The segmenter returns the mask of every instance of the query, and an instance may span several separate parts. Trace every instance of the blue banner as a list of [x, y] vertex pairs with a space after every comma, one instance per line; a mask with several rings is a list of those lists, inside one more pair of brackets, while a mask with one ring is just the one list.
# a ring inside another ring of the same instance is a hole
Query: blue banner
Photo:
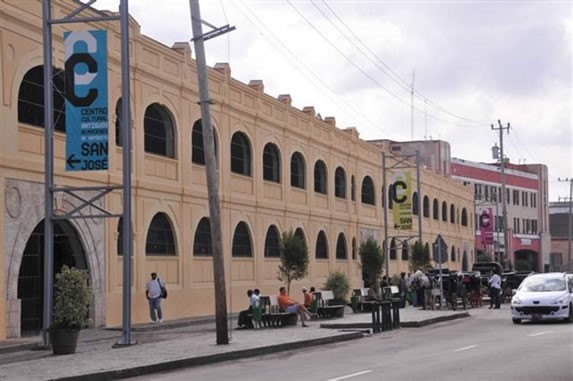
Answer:
[[64, 33], [65, 65], [65, 79], [66, 89], [65, 93], [66, 127], [66, 171], [77, 171], [108, 170], [108, 91], [107, 68], [107, 32], [102, 29], [92, 31], [73, 31]]

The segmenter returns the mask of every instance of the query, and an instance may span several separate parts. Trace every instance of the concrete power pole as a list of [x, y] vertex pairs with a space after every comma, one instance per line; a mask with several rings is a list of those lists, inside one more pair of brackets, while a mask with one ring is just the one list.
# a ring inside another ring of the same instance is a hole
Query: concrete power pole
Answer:
[[491, 123], [491, 130], [499, 130], [500, 148], [501, 177], [502, 187], [502, 219], [503, 223], [504, 245], [504, 251], [503, 256], [509, 258], [507, 259], [512, 260], [511, 255], [509, 252], [508, 236], [507, 229], [508, 231], [507, 214], [507, 200], [506, 187], [505, 170], [504, 166], [505, 162], [503, 146], [503, 130], [507, 130], [508, 135], [509, 133], [510, 124], [508, 122], [507, 127], [503, 127], [501, 122], [502, 121], [498, 120], [499, 127], [495, 127]]
[[567, 270], [570, 271], [572, 262], [572, 248], [571, 244], [572, 240], [572, 229], [573, 221], [572, 223], [573, 215], [572, 211], [573, 207], [573, 178], [563, 178], [565, 179], [558, 178], [558, 182], [569, 182], [569, 195], [568, 202], [569, 200], [568, 222], [568, 255]]
[[198, 0], [190, 0], [191, 21], [196, 59], [199, 90], [199, 102], [201, 110], [201, 118], [205, 156], [207, 183], [209, 203], [211, 236], [214, 277], [214, 293], [216, 320], [216, 344], [229, 344], [228, 330], [227, 325], [226, 287], [224, 265], [224, 258], [222, 250], [222, 239], [220, 209], [214, 140], [211, 120], [209, 91], [208, 86], [208, 76], [205, 57], [204, 41], [234, 29], [227, 26], [220, 28], [213, 28], [214, 30], [203, 35], [202, 24]]

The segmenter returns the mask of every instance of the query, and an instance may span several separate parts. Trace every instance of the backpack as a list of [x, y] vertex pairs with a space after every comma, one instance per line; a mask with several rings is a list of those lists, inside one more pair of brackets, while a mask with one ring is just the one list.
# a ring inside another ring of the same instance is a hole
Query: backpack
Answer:
[[166, 299], [168, 294], [166, 288], [162, 282], [161, 282], [159, 278], [157, 278], [157, 280], [159, 284], [161, 289], [161, 293], [160, 297], [164, 299]]

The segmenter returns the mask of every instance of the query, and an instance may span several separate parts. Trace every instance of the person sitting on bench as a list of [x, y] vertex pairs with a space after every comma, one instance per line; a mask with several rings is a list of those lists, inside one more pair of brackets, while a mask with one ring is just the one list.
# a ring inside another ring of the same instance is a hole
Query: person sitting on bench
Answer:
[[285, 287], [281, 287], [277, 299], [279, 306], [284, 312], [289, 313], [297, 314], [300, 318], [302, 327], [309, 327], [305, 323], [305, 317], [311, 318], [312, 314], [301, 304], [297, 302], [292, 299], [287, 295]]

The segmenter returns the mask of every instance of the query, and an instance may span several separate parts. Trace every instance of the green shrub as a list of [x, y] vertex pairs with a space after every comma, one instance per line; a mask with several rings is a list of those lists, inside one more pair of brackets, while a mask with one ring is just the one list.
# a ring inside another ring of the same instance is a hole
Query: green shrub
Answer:
[[68, 267], [64, 265], [61, 270], [56, 276], [54, 288], [54, 300], [52, 329], [80, 329], [84, 327], [88, 320], [88, 310], [90, 301], [92, 294], [91, 290], [88, 286], [88, 275], [86, 271]]
[[330, 273], [329, 272], [324, 288], [328, 290], [332, 290], [333, 294], [335, 300], [346, 303], [348, 295], [350, 291], [350, 284], [347, 276], [344, 272], [335, 271]]
[[282, 234], [282, 238], [280, 243], [281, 263], [278, 269], [278, 278], [281, 282], [285, 282], [287, 286], [287, 293], [290, 294], [290, 286], [293, 280], [298, 280], [304, 278], [308, 271], [309, 260], [308, 251], [305, 241], [301, 239], [291, 230]]

